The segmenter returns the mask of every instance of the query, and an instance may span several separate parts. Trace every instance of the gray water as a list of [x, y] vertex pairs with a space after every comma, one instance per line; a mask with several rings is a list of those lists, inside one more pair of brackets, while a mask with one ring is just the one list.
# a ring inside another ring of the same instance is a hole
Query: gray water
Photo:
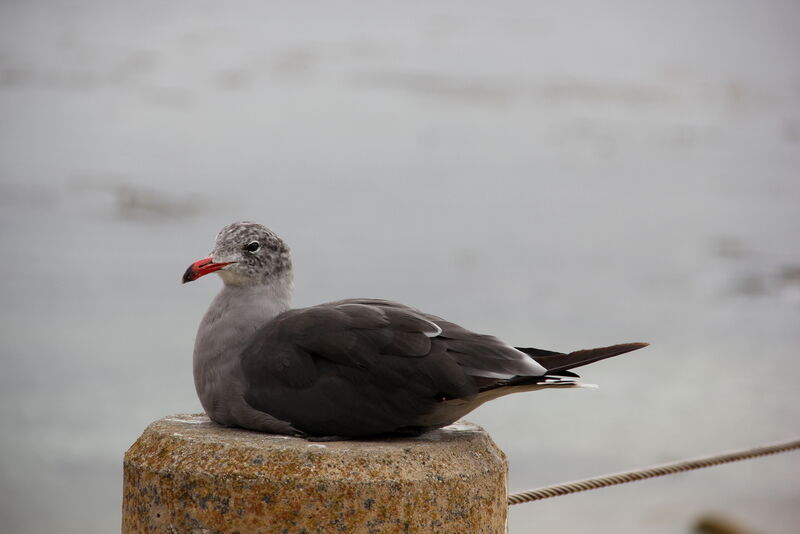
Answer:
[[[651, 348], [585, 368], [583, 376], [601, 389], [537, 393], [502, 399], [471, 414], [509, 455], [511, 491], [799, 436], [800, 250], [800, 5], [796, 2], [530, 3], [344, 3], [289, 6], [262, 2], [81, 2], [0, 2], [0, 338], [0, 526], [9, 534], [52, 532], [106, 533], [119, 530], [122, 455], [149, 422], [167, 414], [200, 411], [191, 380], [191, 353], [196, 325], [221, 282], [211, 277], [183, 287], [178, 280], [188, 264], [209, 252], [216, 230], [233, 220], [258, 220], [280, 233], [294, 248], [298, 306], [354, 295], [398, 299], [516, 344], [566, 350], [644, 339]], [[713, 512], [761, 533], [788, 533], [800, 530], [800, 462], [794, 453], [665, 479], [510, 508], [510, 532], [690, 532], [698, 518]]]

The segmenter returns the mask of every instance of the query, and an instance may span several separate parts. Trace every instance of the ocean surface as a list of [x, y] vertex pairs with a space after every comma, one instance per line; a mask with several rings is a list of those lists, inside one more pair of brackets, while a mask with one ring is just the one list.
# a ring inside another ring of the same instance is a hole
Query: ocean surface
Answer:
[[[119, 530], [123, 454], [149, 422], [169, 414], [200, 411], [191, 376], [191, 354], [197, 324], [221, 282], [213, 276], [182, 287], [179, 277], [190, 263], [208, 254], [218, 228], [237, 219], [262, 222], [282, 235], [293, 248], [297, 306], [356, 296], [396, 299], [521, 346], [566, 350], [646, 340], [652, 347], [584, 368], [581, 375], [598, 390], [550, 391], [502, 398], [469, 415], [509, 454], [511, 491], [800, 436], [800, 5], [795, 1], [480, 3], [413, 3], [121, 2], [0, 2], [0, 470], [0, 525], [7, 534], [54, 532], [109, 533]], [[790, 454], [510, 508], [509, 532], [689, 533], [699, 519], [713, 513], [760, 533], [790, 534], [800, 530], [800, 456]]]

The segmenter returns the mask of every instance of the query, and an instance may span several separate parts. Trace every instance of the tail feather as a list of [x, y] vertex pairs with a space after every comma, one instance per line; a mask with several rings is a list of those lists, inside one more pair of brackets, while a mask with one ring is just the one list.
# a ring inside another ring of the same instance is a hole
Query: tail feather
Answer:
[[539, 376], [517, 376], [510, 379], [500, 380], [478, 377], [472, 379], [483, 380], [478, 383], [480, 390], [475, 407], [483, 402], [512, 393], [548, 388], [591, 387], [597, 387], [591, 384], [584, 384], [579, 381], [580, 376], [568, 370], [574, 368], [645, 347], [650, 344], [637, 342], [577, 351], [568, 354], [533, 348], [516, 348], [530, 356], [548, 370], [545, 375]]
[[568, 354], [532, 348], [519, 348], [517, 349], [529, 355], [536, 361], [547, 369], [547, 374], [554, 374], [595, 362], [600, 360], [643, 348], [649, 345], [648, 343], [636, 342], [590, 349], [579, 350]]

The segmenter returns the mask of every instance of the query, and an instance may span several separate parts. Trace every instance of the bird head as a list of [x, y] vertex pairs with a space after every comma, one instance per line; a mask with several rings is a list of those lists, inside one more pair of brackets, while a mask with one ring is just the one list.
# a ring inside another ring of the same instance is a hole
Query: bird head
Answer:
[[182, 279], [183, 283], [193, 281], [209, 273], [216, 272], [220, 275], [226, 285], [243, 286], [264, 285], [291, 274], [291, 259], [289, 247], [279, 236], [264, 226], [253, 222], [244, 222], [231, 223], [222, 229], [217, 236], [214, 248], [209, 256], [192, 263], [185, 272]]

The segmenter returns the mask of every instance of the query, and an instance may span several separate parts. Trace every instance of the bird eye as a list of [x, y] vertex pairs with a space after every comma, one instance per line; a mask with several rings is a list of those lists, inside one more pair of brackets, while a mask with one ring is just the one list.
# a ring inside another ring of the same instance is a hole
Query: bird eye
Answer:
[[260, 248], [260, 244], [256, 241], [254, 241], [245, 246], [245, 250], [252, 253], [257, 252]]

